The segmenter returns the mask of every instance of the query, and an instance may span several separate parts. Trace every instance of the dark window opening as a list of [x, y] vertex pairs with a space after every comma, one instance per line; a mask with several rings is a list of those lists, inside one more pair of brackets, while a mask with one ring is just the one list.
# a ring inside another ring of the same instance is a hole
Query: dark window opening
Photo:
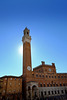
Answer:
[[27, 34], [29, 35], [28, 31]]
[[55, 93], [56, 95], [56, 90]]
[[44, 75], [41, 76], [44, 77]]
[[63, 77], [66, 78], [66, 76]]
[[50, 91], [48, 91], [49, 96], [50, 95]]
[[65, 90], [65, 94], [67, 94], [67, 90]]
[[44, 91], [45, 96], [46, 95], [46, 91]]
[[42, 84], [40, 84], [40, 87], [42, 87]]
[[65, 86], [65, 84], [62, 85]]
[[28, 90], [30, 90], [30, 86], [29, 85]]
[[59, 85], [62, 86], [62, 84]]
[[45, 83], [44, 86], [45, 88]]
[[49, 87], [49, 84], [47, 84], [47, 87]]
[[34, 74], [31, 75], [34, 77]]
[[35, 91], [35, 98], [37, 96]]
[[52, 87], [52, 84], [49, 85]]
[[15, 79], [16, 81], [16, 78]]
[[59, 91], [58, 89], [58, 93], [59, 95]]
[[52, 85], [55, 87], [55, 84]]
[[53, 91], [51, 91], [52, 93], [53, 95]]
[[63, 76], [60, 77], [63, 78]]
[[52, 77], [53, 79], [53, 76]]
[[41, 77], [41, 75], [38, 76]]
[[41, 92], [41, 96], [43, 96], [43, 92]]
[[46, 77], [47, 78], [48, 78], [47, 74]]
[[58, 86], [58, 84], [55, 85]]
[[56, 79], [56, 76], [55, 77]]
[[64, 93], [62, 89], [61, 92], [62, 93]]
[[35, 76], [38, 77], [38, 75]]
[[60, 78], [60, 76], [57, 77]]

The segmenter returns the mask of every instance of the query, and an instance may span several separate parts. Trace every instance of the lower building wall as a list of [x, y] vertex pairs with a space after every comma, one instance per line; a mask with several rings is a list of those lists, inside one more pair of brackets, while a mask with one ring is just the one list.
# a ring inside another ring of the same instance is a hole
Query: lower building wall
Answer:
[[39, 96], [41, 97], [42, 96], [47, 97], [54, 96], [65, 95], [67, 90], [67, 86], [65, 87], [39, 87]]
[[[33, 85], [32, 87], [30, 83], [30, 87], [28, 91], [28, 88], [26, 92], [27, 93], [26, 97], [27, 95], [27, 100], [38, 100], [36, 99], [40, 100], [44, 98], [48, 98], [55, 97], [61, 96], [59, 97], [67, 95], [67, 86], [63, 87], [37, 87], [37, 86], [33, 88]], [[28, 83], [28, 85], [29, 85], [29, 84]], [[66, 98], [67, 98], [67, 97], [66, 96]], [[60, 100], [61, 100], [61, 99], [60, 98]], [[62, 100], [63, 100], [63, 99], [62, 98]]]
[[22, 93], [17, 93], [19, 94], [12, 94], [0, 95], [0, 100], [22, 100]]

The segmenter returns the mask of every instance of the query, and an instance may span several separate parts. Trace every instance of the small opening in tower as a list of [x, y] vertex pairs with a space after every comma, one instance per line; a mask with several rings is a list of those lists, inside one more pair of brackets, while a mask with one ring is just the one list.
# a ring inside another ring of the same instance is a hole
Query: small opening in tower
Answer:
[[28, 31], [27, 34], [29, 35]]

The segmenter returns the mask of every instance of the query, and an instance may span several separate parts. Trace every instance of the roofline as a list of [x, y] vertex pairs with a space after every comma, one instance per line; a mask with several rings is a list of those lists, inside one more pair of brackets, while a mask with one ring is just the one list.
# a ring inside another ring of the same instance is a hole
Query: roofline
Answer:
[[47, 67], [45, 66], [56, 67], [51, 65], [45, 64], [47, 65], [40, 65], [32, 69], [36, 69], [40, 67]]
[[22, 76], [11, 76], [13, 75], [7, 76], [8, 75], [0, 77], [0, 79], [3, 78], [20, 78], [24, 76], [20, 75]]
[[59, 74], [67, 74], [67, 73], [56, 73]]

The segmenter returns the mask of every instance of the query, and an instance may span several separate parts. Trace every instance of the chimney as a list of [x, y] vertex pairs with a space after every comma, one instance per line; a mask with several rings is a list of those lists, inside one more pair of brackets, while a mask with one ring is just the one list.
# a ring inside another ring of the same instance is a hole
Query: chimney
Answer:
[[45, 65], [45, 62], [43, 61], [41, 61], [42, 65]]
[[52, 63], [52, 66], [55, 66], [55, 63]]

